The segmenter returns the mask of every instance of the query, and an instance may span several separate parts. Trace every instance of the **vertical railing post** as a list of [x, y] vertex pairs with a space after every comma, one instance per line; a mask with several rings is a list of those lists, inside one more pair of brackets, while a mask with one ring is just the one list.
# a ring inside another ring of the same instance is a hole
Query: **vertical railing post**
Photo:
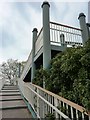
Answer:
[[80, 25], [82, 32], [82, 39], [84, 41], [82, 41], [84, 45], [85, 43], [88, 39], [89, 38], [87, 25], [86, 26], [86, 21], [85, 17], [87, 17], [83, 14], [85, 13], [80, 13], [78, 18], [79, 20]]
[[63, 50], [65, 50], [67, 46], [65, 42], [65, 38], [64, 34], [61, 34], [60, 36], [61, 46]]
[[89, 109], [88, 114], [89, 120], [90, 120], [90, 111]]
[[[40, 107], [39, 111], [40, 113], [39, 114], [41, 118], [44, 118], [44, 101], [40, 99], [39, 100], [39, 109]], [[39, 89], [39, 95], [42, 96], [43, 96], [43, 92]]]
[[33, 80], [35, 73], [35, 65], [34, 61], [35, 51], [35, 44], [37, 37], [37, 31], [38, 33], [37, 28], [34, 28], [32, 32], [33, 32], [33, 36], [32, 47], [32, 63], [31, 76], [31, 82]]
[[78, 110], [76, 110], [76, 119], [78, 120], [79, 116], [78, 115]]
[[[39, 107], [40, 109], [39, 104], [39, 97], [37, 95], [37, 113], [39, 116]], [[37, 92], [39, 95], [39, 89], [37, 87]]]
[[[57, 98], [54, 98], [55, 107], [57, 108], [58, 106], [58, 102]], [[55, 112], [55, 118], [59, 118], [58, 114], [59, 113]]]
[[49, 16], [49, 8], [50, 6], [48, 2], [43, 2], [42, 6], [43, 10], [42, 8], [43, 12], [43, 67], [44, 69], [48, 69], [50, 63], [51, 57], [51, 51], [50, 38], [50, 25], [49, 21], [50, 23]]

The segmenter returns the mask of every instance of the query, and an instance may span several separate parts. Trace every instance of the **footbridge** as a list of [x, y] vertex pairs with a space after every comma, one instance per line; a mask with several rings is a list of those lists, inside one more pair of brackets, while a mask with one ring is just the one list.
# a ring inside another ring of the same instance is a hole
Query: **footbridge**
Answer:
[[76, 104], [49, 91], [36, 85], [32, 84], [32, 81], [35, 75], [35, 71], [42, 65], [44, 69], [48, 69], [50, 64], [50, 60], [58, 53], [62, 52], [63, 51], [68, 47], [79, 46], [83, 46], [90, 36], [90, 24], [88, 23], [86, 23], [85, 15], [82, 13], [80, 13], [78, 19], [80, 24], [80, 28], [70, 26], [50, 21], [50, 15], [49, 11], [50, 5], [48, 2], [43, 2], [42, 7], [42, 20], [43, 26], [40, 31], [39, 34], [37, 28], [34, 28], [32, 32], [33, 34], [32, 45], [32, 49], [29, 56], [26, 64], [19, 80], [19, 85], [20, 89], [24, 96], [27, 100], [33, 109], [36, 114], [37, 117], [40, 118], [45, 118], [45, 115], [49, 113], [56, 115], [55, 116], [55, 118], [73, 120], [73, 119], [90, 120], [90, 113], [87, 113], [85, 109], [85, 108]]
[[42, 20], [43, 26], [40, 31], [39, 34], [37, 28], [34, 28], [32, 32], [33, 33], [32, 40], [32, 49], [29, 56], [25, 67], [23, 72], [20, 78], [26, 82], [31, 82], [34, 77], [36, 68], [37, 69], [40, 68], [41, 64], [45, 70], [49, 68], [50, 60], [58, 53], [63, 51], [68, 47], [79, 46], [83, 46], [86, 41], [89, 38], [90, 34], [89, 30], [90, 24], [88, 23], [87, 25], [86, 21], [85, 17], [87, 17], [82, 13], [80, 13], [78, 19], [79, 19], [80, 27], [80, 28], [70, 26], [50, 21], [50, 15], [49, 10], [50, 6], [48, 2], [44, 2], [42, 5]]
[[[49, 10], [50, 6], [48, 2], [43, 2], [42, 7], [42, 14], [43, 26], [40, 31], [39, 34], [37, 28], [34, 28], [32, 32], [33, 34], [32, 50], [31, 51], [23, 71], [19, 78], [18, 79], [18, 87], [22, 97], [23, 95], [23, 99], [25, 100], [30, 112], [32, 117], [39, 119], [46, 118], [47, 115], [53, 115], [60, 120], [90, 120], [90, 111], [88, 111], [83, 107], [64, 98], [53, 93], [49, 91], [44, 88], [42, 88], [39, 86], [32, 84], [32, 81], [35, 75], [35, 71], [42, 65], [44, 69], [48, 69], [50, 64], [50, 60], [58, 53], [62, 52], [63, 51], [68, 47], [79, 46], [83, 46], [90, 36], [90, 32], [89, 30], [90, 26], [89, 22], [87, 25], [85, 18], [85, 15], [82, 13], [80, 13], [78, 19], [79, 19], [80, 27], [80, 28], [70, 26], [61, 24], [60, 23], [52, 22], [50, 20]], [[51, 118], [52, 120], [54, 119], [52, 118]]]

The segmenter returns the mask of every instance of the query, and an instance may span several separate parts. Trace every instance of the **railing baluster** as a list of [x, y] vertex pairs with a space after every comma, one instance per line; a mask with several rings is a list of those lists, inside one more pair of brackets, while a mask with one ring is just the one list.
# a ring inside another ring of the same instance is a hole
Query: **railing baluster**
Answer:
[[[48, 93], [48, 102], [50, 102], [50, 95]], [[48, 112], [50, 112], [50, 106], [48, 104]]]
[[[59, 99], [59, 106], [58, 106], [61, 112], [62, 105], [61, 107], [61, 101]], [[62, 120], [62, 116], [60, 114], [60, 120]]]
[[67, 116], [69, 113], [68, 108], [68, 104], [66, 104], [66, 110]]
[[89, 116], [89, 120], [90, 120], [90, 114]]
[[[58, 107], [58, 102], [57, 98], [54, 98], [55, 106]], [[58, 114], [59, 113], [55, 112], [55, 118], [58, 118]]]
[[82, 43], [81, 30], [77, 28], [72, 27], [60, 24], [50, 22], [50, 24], [54, 25], [49, 28], [52, 29], [54, 33], [53, 35], [53, 39], [50, 40], [54, 42], [52, 43], [56, 42], [55, 43], [57, 42], [57, 44], [59, 40], [60, 42], [60, 36], [58, 40], [58, 31], [60, 34], [64, 34], [65, 36], [65, 41], [67, 41], [67, 44], [70, 45], [74, 44], [79, 45], [83, 44]]
[[[39, 105], [40, 107], [39, 102], [39, 97], [37, 95], [37, 114], [40, 115], [39, 110]], [[37, 92], [39, 95], [39, 89], [37, 87]]]
[[79, 116], [78, 115], [78, 110], [76, 110], [76, 119], [78, 120]]
[[[52, 96], [50, 96], [50, 102], [52, 105]], [[52, 113], [52, 110], [50, 106], [50, 113]]]
[[71, 119], [73, 120], [74, 118], [73, 112], [73, 108], [71, 106]]
[[[24, 85], [24, 88], [22, 87], [19, 88], [21, 89], [25, 89], [21, 91], [25, 92], [23, 93], [25, 97], [34, 109], [34, 111], [36, 111], [38, 114], [37, 113], [38, 119], [40, 115], [41, 118], [45, 118], [45, 114], [47, 114], [50, 109], [50, 112], [48, 113], [54, 113], [55, 111], [55, 114], [56, 118], [60, 118], [60, 120], [64, 118], [64, 119], [69, 120], [74, 119], [74, 117], [78, 120], [79, 118], [79, 114], [80, 112], [80, 117], [82, 117], [82, 120], [85, 120], [87, 116], [89, 119], [87, 120], [90, 120], [90, 118], [89, 114], [85, 113], [87, 112], [81, 112], [85, 109], [84, 108], [66, 99], [48, 91], [40, 87], [29, 83], [29, 84]], [[65, 111], [65, 113], [62, 109], [62, 107], [65, 108], [63, 107], [68, 108]], [[37, 106], [36, 110], [34, 107], [34, 104], [36, 104], [36, 108]], [[47, 106], [46, 109], [46, 111], [44, 111], [44, 110], [45, 106], [46, 106]], [[35, 101], [34, 96], [36, 96], [36, 100]], [[71, 119], [69, 119], [69, 117], [71, 114]], [[45, 96], [44, 98], [44, 94], [48, 94]], [[64, 114], [68, 113], [67, 114], [67, 115]], [[50, 103], [49, 101], [50, 98]], [[54, 104], [53, 102], [54, 99]], [[45, 105], [44, 107], [44, 103]], [[58, 109], [57, 107], [58, 105]]]
[[82, 120], [84, 120], [84, 113], [82, 113]]

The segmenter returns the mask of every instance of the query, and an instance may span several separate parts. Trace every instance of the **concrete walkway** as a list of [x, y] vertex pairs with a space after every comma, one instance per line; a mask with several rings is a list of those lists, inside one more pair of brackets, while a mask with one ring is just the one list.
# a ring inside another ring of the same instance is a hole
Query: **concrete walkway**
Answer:
[[4, 118], [32, 118], [32, 116], [28, 109], [28, 108], [21, 96], [20, 92], [17, 86], [9, 85], [4, 85], [4, 86], [0, 92], [0, 116], [1, 114], [0, 119], [1, 117]]

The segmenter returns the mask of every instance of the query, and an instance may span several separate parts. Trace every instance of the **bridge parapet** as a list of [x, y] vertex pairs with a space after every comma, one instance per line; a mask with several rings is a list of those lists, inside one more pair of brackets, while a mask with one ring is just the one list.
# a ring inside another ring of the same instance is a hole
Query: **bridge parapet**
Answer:
[[[87, 120], [85, 119], [90, 120], [90, 114], [86, 113], [85, 108], [82, 108], [84, 107], [78, 105], [78, 104], [72, 102], [64, 98], [42, 88], [36, 85], [30, 83], [26, 83], [22, 85], [22, 89], [21, 90], [22, 92], [24, 88], [24, 96], [32, 107], [34, 111], [37, 115], [38, 118], [45, 118], [45, 117], [48, 113], [56, 115], [55, 116], [55, 118], [61, 118], [59, 119], [63, 118], [67, 120], [67, 119], [70, 120], [76, 119], [79, 120], [77, 119]], [[21, 87], [21, 84], [20, 85]]]
[[[81, 34], [82, 30], [78, 28], [70, 26], [57, 23], [53, 22], [50, 22], [50, 43], [51, 45], [60, 46], [63, 44], [67, 45], [67, 47], [70, 46], [77, 45], [78, 46], [82, 46], [82, 38]], [[35, 54], [36, 56], [38, 52], [43, 46], [43, 29], [42, 27], [38, 35], [37, 39], [35, 43]], [[63, 34], [65, 38], [65, 41], [63, 41], [60, 39], [60, 35], [62, 35]]]
[[25, 77], [29, 71], [32, 65], [31, 66], [32, 62], [32, 51], [31, 51], [26, 63], [24, 67], [24, 69], [22, 73], [20, 78], [21, 78], [23, 81]]
[[35, 43], [35, 55], [36, 55], [43, 45], [43, 29], [42, 27], [37, 37], [37, 39]]
[[[70, 46], [75, 45], [82, 45], [82, 39], [81, 34], [82, 30], [78, 28], [70, 26], [57, 23], [53, 22], [50, 22], [50, 39], [51, 43], [56, 43], [61, 44], [72, 45]], [[65, 40], [63, 41], [61, 41], [60, 36], [62, 34], [63, 34], [65, 38]]]

